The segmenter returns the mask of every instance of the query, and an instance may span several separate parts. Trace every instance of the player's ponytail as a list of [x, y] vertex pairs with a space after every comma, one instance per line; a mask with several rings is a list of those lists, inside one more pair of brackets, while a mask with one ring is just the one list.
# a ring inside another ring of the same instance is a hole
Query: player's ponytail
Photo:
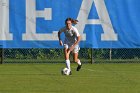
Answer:
[[75, 24], [79, 23], [78, 22], [78, 20], [72, 19], [72, 23]]
[[66, 24], [67, 21], [71, 21], [73, 25], [74, 24], [77, 24], [78, 22], [79, 21], [71, 18], [67, 18], [65, 21]]

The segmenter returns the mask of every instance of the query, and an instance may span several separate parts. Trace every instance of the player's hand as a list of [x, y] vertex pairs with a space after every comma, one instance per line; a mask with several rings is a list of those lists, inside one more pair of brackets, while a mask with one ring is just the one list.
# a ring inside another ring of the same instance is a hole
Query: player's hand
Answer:
[[62, 47], [63, 45], [63, 44], [62, 40], [59, 40], [59, 43]]
[[73, 50], [75, 46], [71, 46], [69, 49], [69, 51], [72, 51]]

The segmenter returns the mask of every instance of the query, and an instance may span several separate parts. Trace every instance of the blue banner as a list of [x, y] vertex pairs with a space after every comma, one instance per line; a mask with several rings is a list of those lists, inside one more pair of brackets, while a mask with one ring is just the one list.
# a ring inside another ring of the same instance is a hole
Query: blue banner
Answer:
[[[0, 45], [4, 48], [63, 48], [59, 44], [57, 34], [60, 28], [65, 26], [64, 20], [68, 17], [79, 20], [79, 22], [76, 26], [82, 38], [80, 43], [80, 47], [85, 48], [140, 48], [140, 35], [139, 31], [140, 25], [140, 11], [139, 13], [140, 5], [139, 7], [140, 1], [138, 0], [0, 0]], [[64, 39], [64, 33], [60, 36]]]

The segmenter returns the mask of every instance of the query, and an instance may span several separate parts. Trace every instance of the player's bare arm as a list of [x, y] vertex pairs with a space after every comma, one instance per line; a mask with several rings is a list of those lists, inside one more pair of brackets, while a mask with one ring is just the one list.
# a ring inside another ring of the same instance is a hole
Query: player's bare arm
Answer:
[[79, 36], [78, 35], [77, 40], [73, 45], [74, 46], [71, 46], [69, 50], [72, 51], [76, 45], [80, 42], [81, 38], [81, 36]]
[[58, 34], [59, 43], [62, 47], [63, 44], [62, 39], [61, 41], [60, 34], [63, 33], [59, 31]]

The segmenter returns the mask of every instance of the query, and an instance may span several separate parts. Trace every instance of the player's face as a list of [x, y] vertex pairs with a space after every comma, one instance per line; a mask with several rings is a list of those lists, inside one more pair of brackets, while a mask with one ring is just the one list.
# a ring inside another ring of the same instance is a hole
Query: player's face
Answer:
[[72, 25], [71, 21], [67, 21], [66, 24], [66, 26], [69, 30], [72, 26]]

